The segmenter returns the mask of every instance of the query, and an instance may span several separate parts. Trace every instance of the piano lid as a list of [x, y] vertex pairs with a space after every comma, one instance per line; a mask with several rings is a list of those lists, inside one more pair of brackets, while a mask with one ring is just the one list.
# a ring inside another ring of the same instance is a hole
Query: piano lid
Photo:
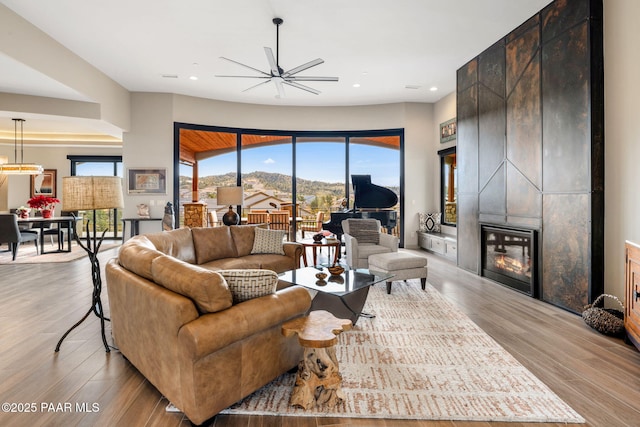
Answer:
[[376, 185], [371, 183], [371, 175], [351, 175], [353, 187], [354, 187], [354, 210], [358, 209], [389, 208], [397, 204], [398, 200], [398, 196], [393, 191], [381, 186]]

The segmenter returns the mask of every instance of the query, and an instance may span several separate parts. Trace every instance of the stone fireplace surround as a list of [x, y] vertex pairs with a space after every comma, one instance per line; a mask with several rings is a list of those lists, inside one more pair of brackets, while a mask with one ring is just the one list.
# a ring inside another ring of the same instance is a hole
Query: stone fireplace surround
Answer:
[[602, 20], [602, 0], [556, 0], [459, 69], [457, 75], [458, 233], [458, 266], [476, 274], [482, 274], [481, 255], [481, 223], [538, 230], [539, 256], [537, 293], [542, 300], [577, 313], [604, 291], [604, 86]]

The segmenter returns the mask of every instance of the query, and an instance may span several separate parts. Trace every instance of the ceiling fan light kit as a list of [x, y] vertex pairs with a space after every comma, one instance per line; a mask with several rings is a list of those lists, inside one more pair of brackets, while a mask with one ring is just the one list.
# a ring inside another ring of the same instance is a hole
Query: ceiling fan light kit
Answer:
[[275, 17], [272, 21], [276, 27], [276, 53], [274, 57], [272, 49], [268, 47], [264, 47], [265, 52], [270, 69], [270, 71], [266, 72], [231, 59], [224, 57], [220, 58], [259, 73], [260, 75], [255, 76], [235, 75], [216, 75], [216, 77], [249, 78], [255, 78], [264, 80], [242, 91], [245, 92], [273, 81], [277, 91], [277, 97], [281, 98], [285, 98], [284, 84], [317, 95], [322, 92], [298, 82], [338, 82], [338, 77], [302, 76], [297, 76], [297, 74], [325, 62], [320, 58], [310, 61], [286, 71], [281, 68], [279, 62], [279, 26], [283, 23], [283, 19]]

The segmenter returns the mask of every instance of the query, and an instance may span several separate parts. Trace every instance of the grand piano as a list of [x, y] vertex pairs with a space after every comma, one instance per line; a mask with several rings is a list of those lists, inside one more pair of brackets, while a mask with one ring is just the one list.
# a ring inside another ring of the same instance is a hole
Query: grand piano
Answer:
[[386, 228], [388, 234], [392, 234], [392, 229], [397, 225], [397, 211], [390, 208], [396, 205], [398, 201], [397, 195], [392, 191], [384, 187], [372, 184], [370, 175], [351, 175], [354, 192], [354, 204], [353, 209], [348, 209], [341, 212], [333, 212], [330, 216], [330, 221], [323, 223], [322, 228], [333, 233], [340, 241], [344, 233], [341, 224], [343, 220], [350, 218], [371, 218], [380, 220], [382, 226]]

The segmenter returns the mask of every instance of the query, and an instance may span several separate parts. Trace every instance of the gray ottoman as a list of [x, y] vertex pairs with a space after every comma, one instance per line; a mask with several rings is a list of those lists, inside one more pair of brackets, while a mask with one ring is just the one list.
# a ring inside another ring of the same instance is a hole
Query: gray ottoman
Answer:
[[[428, 269], [427, 266], [427, 259], [422, 257], [402, 252], [393, 252], [391, 253], [384, 253], [371, 255], [368, 259], [369, 267], [368, 267], [372, 274], [377, 271], [383, 273], [394, 274], [393, 281], [400, 280], [405, 280], [417, 278], [421, 278], [421, 284], [423, 291], [425, 288]], [[391, 294], [392, 281], [387, 281], [387, 293]]]

